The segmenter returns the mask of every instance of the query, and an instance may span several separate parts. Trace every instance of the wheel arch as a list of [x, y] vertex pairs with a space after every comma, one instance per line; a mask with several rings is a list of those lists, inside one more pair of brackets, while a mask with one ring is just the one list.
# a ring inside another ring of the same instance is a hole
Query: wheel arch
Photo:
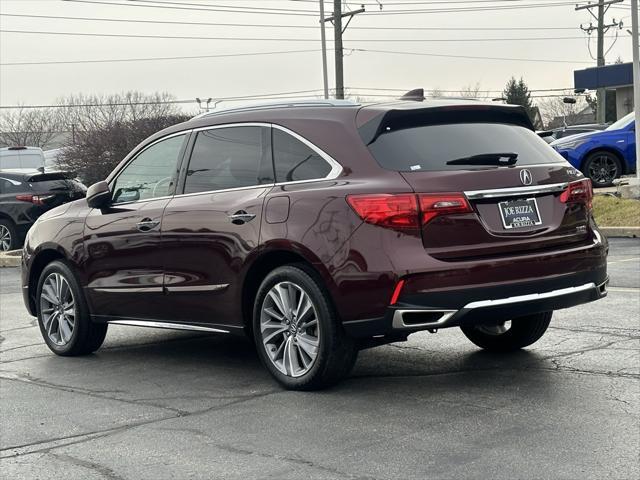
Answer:
[[245, 273], [241, 291], [242, 318], [244, 327], [247, 332], [251, 332], [252, 324], [253, 306], [256, 294], [264, 278], [272, 271], [281, 266], [297, 264], [303, 266], [320, 280], [327, 289], [332, 301], [334, 300], [335, 285], [329, 272], [317, 256], [303, 247], [293, 248], [285, 248], [281, 246], [273, 245], [265, 248], [252, 259]]
[[35, 299], [39, 280], [43, 270], [52, 262], [56, 260], [66, 260], [67, 258], [66, 254], [58, 248], [52, 247], [48, 247], [40, 250], [35, 254], [33, 260], [30, 262], [28, 284], [29, 298], [29, 306], [31, 312], [36, 312], [36, 306]]
[[621, 152], [612, 147], [608, 146], [597, 146], [586, 152], [583, 156], [582, 160], [580, 164], [580, 170], [584, 173], [586, 163], [591, 156], [596, 153], [601, 152], [605, 152], [613, 154], [619, 162], [621, 169], [621, 174], [627, 174], [628, 167]]

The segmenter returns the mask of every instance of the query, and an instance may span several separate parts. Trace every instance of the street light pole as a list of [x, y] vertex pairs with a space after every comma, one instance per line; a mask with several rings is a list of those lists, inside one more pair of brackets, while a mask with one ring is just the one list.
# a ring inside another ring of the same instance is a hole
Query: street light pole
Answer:
[[631, 0], [632, 35], [633, 69], [634, 100], [635, 122], [635, 139], [636, 161], [636, 177], [639, 183], [640, 181], [640, 95], [640, 62], [639, 29], [638, 8], [639, 10], [638, 0]]
[[322, 54], [323, 80], [324, 98], [329, 99], [328, 88], [327, 58], [326, 47], [325, 22], [324, 11], [324, 0], [319, 0], [320, 10], [320, 18], [321, 32]]

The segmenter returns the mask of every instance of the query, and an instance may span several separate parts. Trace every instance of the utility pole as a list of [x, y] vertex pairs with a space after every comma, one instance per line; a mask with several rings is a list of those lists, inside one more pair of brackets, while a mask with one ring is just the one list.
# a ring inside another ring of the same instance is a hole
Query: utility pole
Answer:
[[[353, 17], [357, 14], [366, 11], [363, 4], [360, 9], [343, 13], [341, 12], [342, 0], [334, 0], [334, 11], [332, 16], [324, 19], [324, 22], [331, 21], [334, 26], [334, 38], [335, 60], [336, 94], [336, 99], [344, 99], [344, 87], [343, 64], [343, 49], [342, 36]], [[343, 29], [342, 25], [342, 19], [348, 16], [348, 20]]]
[[[605, 66], [604, 35], [611, 27], [622, 27], [622, 23], [614, 21], [610, 24], [605, 24], [605, 15], [608, 10], [610, 5], [624, 1], [622, 0], [600, 0], [595, 4], [590, 3], [586, 5], [576, 6], [575, 9], [577, 11], [586, 9], [594, 18], [597, 22], [597, 27], [590, 23], [587, 27], [580, 26], [581, 29], [590, 35], [592, 31], [597, 30], [597, 67]], [[596, 93], [597, 97], [597, 123], [606, 123], [606, 90], [603, 88], [598, 88]], [[591, 9], [597, 6], [597, 15], [595, 15]]]
[[324, 98], [327, 99], [329, 98], [328, 91], [328, 80], [327, 65], [326, 42], [325, 26], [324, 7], [324, 0], [319, 0], [320, 12], [321, 39], [322, 47], [322, 53], [323, 75], [323, 80]]
[[635, 121], [636, 177], [640, 184], [640, 95], [640, 51], [639, 38], [640, 34], [639, 19], [639, 9], [638, 0], [631, 0], [632, 34], [633, 66], [634, 103]]

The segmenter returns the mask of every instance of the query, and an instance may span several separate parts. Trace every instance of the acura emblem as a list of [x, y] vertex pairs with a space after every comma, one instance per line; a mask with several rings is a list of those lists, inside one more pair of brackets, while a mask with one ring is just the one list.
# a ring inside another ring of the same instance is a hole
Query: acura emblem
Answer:
[[519, 173], [520, 179], [523, 185], [531, 185], [532, 181], [532, 176], [531, 172], [527, 169], [521, 169]]

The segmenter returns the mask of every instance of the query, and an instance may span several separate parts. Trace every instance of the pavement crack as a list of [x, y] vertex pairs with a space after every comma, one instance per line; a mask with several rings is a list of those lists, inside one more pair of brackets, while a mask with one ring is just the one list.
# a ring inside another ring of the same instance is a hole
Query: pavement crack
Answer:
[[124, 480], [124, 477], [117, 474], [110, 468], [106, 466], [93, 462], [85, 460], [66, 454], [47, 452], [47, 454], [62, 461], [75, 465], [89, 469], [98, 473], [109, 480]]

